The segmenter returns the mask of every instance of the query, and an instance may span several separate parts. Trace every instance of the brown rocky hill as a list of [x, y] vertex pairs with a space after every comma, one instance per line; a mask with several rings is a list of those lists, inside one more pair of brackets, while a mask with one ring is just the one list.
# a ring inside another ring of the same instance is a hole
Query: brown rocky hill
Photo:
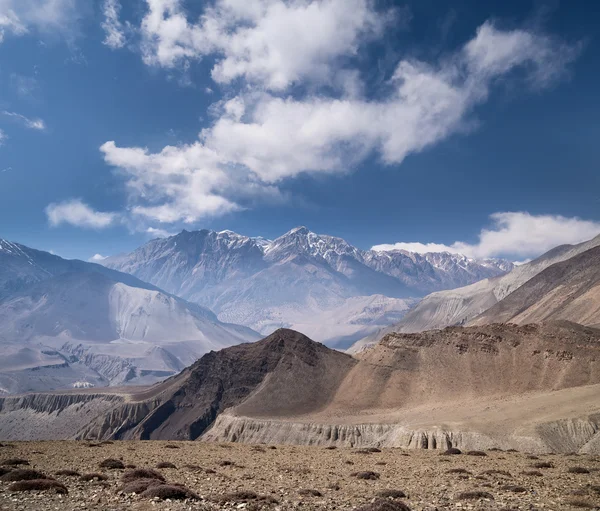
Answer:
[[567, 322], [523, 326], [498, 324], [467, 328], [454, 327], [418, 334], [392, 334], [356, 358], [327, 348], [294, 331], [281, 329], [263, 340], [208, 354], [179, 375], [158, 385], [133, 391], [97, 393], [89, 391], [26, 395], [0, 399], [0, 439], [65, 438], [122, 439], [179, 439], [310, 444], [366, 445], [441, 448], [453, 445], [462, 448], [511, 447], [536, 451], [600, 451], [600, 403], [597, 398], [600, 387], [600, 331]]
[[550, 320], [567, 320], [590, 326], [600, 326], [600, 247], [595, 247], [563, 262], [554, 264], [537, 275], [492, 307], [473, 320], [470, 324], [475, 325], [497, 322], [510, 322], [520, 324], [533, 323]]

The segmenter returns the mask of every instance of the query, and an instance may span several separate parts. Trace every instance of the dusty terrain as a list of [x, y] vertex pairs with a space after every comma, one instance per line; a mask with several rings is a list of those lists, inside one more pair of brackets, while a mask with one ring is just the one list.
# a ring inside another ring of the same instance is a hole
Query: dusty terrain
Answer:
[[[371, 504], [382, 490], [401, 490], [407, 497], [387, 500], [394, 503], [403, 502], [413, 510], [456, 509], [547, 509], [554, 510], [600, 508], [600, 457], [583, 455], [546, 455], [534, 456], [519, 452], [487, 451], [485, 456], [463, 454], [447, 456], [435, 451], [388, 449], [371, 453], [349, 448], [330, 449], [319, 447], [219, 444], [201, 442], [125, 441], [104, 444], [68, 441], [50, 442], [9, 442], [0, 448], [2, 460], [21, 458], [30, 462], [29, 466], [12, 467], [13, 471], [20, 468], [38, 470], [64, 484], [69, 494], [61, 495], [50, 492], [27, 491], [17, 492], [9, 490], [10, 482], [0, 481], [0, 510], [120, 510], [257, 509], [324, 509], [348, 510]], [[157, 469], [171, 483], [181, 483], [198, 496], [200, 500], [160, 501], [121, 491], [123, 474], [132, 469], [105, 469], [98, 466], [106, 458], [113, 458], [140, 468], [155, 468], [159, 462], [171, 462], [176, 468]], [[106, 477], [105, 481], [82, 481], [80, 477], [55, 474], [64, 469], [74, 470], [81, 474], [98, 473]], [[223, 495], [247, 490], [270, 498], [268, 502]], [[377, 472], [380, 478], [363, 480], [351, 474], [364, 471]], [[466, 499], [461, 492], [487, 491], [487, 498]], [[588, 473], [570, 473], [572, 467], [582, 467]], [[303, 490], [317, 490], [313, 495], [303, 495]], [[535, 468], [539, 463], [550, 464], [549, 468]]]

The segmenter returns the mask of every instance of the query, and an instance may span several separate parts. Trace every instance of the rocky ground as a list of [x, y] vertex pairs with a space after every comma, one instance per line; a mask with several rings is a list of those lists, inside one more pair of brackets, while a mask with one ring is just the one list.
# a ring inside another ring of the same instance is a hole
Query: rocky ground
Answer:
[[[264, 509], [281, 510], [294, 509], [394, 511], [443, 509], [536, 510], [600, 509], [600, 457], [583, 455], [530, 455], [518, 452], [494, 451], [443, 455], [438, 451], [387, 449], [377, 452], [338, 448], [224, 444], [193, 442], [105, 442], [5, 442], [0, 450], [0, 510], [129, 510]], [[138, 480], [141, 475], [159, 477], [154, 474], [135, 474], [134, 467], [155, 469], [170, 485], [170, 489], [155, 480]], [[54, 478], [59, 484], [48, 482], [19, 483], [14, 481], [26, 476]], [[34, 487], [51, 486], [48, 490], [14, 491], [29, 484]], [[109, 466], [130, 466], [123, 468], [110, 468], [100, 466], [106, 459]], [[184, 500], [174, 500], [180, 493], [190, 498]], [[57, 475], [64, 470], [74, 471], [72, 475]], [[150, 494], [138, 494], [148, 485]], [[20, 470], [34, 470], [42, 473], [35, 475]], [[125, 493], [131, 490], [137, 488], [139, 493]], [[174, 497], [162, 501], [164, 495]]]

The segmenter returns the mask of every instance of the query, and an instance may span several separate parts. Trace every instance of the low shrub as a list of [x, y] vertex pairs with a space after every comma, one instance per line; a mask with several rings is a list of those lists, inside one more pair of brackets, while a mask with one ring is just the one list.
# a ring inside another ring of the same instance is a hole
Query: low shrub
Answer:
[[575, 466], [573, 467], [569, 467], [567, 471], [568, 473], [577, 474], [589, 474], [590, 472], [588, 469], [580, 466]]
[[376, 494], [377, 497], [386, 498], [406, 498], [406, 495], [403, 491], [399, 490], [390, 489], [386, 489], [378, 492]]
[[30, 465], [29, 461], [24, 459], [18, 458], [11, 458], [0, 461], [0, 465], [5, 466]]
[[462, 454], [462, 451], [460, 449], [456, 448], [450, 448], [448, 449], [441, 454], [444, 455], [458, 455]]
[[355, 453], [364, 454], [378, 453], [382, 452], [381, 449], [374, 447], [367, 447], [365, 448], [361, 448], [356, 450]]
[[169, 462], [159, 462], [156, 466], [156, 468], [163, 469], [169, 468], [170, 469], [176, 469], [177, 467], [173, 463]]
[[121, 489], [124, 493], [133, 493], [140, 494], [147, 490], [149, 487], [164, 484], [163, 482], [157, 479], [138, 479], [125, 483]]
[[196, 493], [182, 486], [176, 485], [160, 484], [162, 485], [151, 485], [146, 490], [141, 493], [141, 496], [145, 498], [158, 498], [161, 500], [171, 499], [169, 500], [199, 500], [200, 498]]
[[487, 453], [483, 451], [472, 450], [465, 453], [468, 455], [471, 456], [476, 456], [483, 457], [487, 456]]
[[331, 445], [324, 448], [327, 450], [336, 450], [337, 448], [337, 446], [333, 445]]
[[509, 491], [515, 493], [522, 493], [527, 491], [527, 489], [521, 486], [515, 485], [504, 485], [500, 487], [502, 490]]
[[410, 508], [404, 503], [400, 501], [391, 500], [387, 499], [378, 499], [373, 502], [357, 508], [355, 511], [410, 511]]
[[180, 447], [179, 445], [173, 444], [168, 444], [164, 446], [164, 447], [168, 449], [179, 449]]
[[276, 499], [270, 496], [264, 496], [248, 490], [242, 490], [240, 491], [228, 493], [214, 497], [212, 500], [222, 504], [229, 502], [242, 503], [246, 503], [259, 502], [269, 504], [277, 504], [278, 502]]
[[59, 476], [79, 477], [82, 475], [77, 471], [70, 469], [64, 469], [56, 472], [55, 474]]
[[121, 478], [121, 481], [125, 483], [136, 480], [141, 479], [155, 479], [160, 481], [165, 482], [164, 476], [155, 470], [151, 469], [132, 469], [134, 470], [129, 470], [124, 473]]
[[30, 480], [24, 480], [15, 482], [8, 487], [8, 490], [13, 492], [22, 491], [52, 491], [58, 494], [68, 494], [68, 490], [65, 485], [57, 481], [50, 479], [34, 479]]
[[537, 462], [539, 463], [535, 463], [531, 466], [534, 468], [540, 469], [547, 468], [554, 468], [554, 465], [550, 462]]
[[371, 471], [358, 471], [360, 472], [355, 472], [350, 475], [357, 478], [357, 479], [366, 480], [375, 480], [379, 479], [380, 475], [379, 473]]
[[459, 500], [474, 500], [485, 499], [494, 500], [493, 495], [488, 492], [478, 490], [474, 491], [468, 491], [459, 493], [456, 498]]
[[124, 463], [120, 460], [112, 458], [109, 458], [104, 460], [99, 464], [100, 468], [113, 469], [124, 469], [125, 467]]
[[23, 469], [16, 469], [7, 473], [0, 477], [0, 480], [5, 481], [21, 481], [25, 480], [46, 479], [51, 479], [41, 472], [35, 470]]
[[446, 470], [446, 473], [451, 474], [461, 474], [472, 475], [472, 473], [466, 469], [464, 468], [452, 468], [454, 469], [450, 469]]

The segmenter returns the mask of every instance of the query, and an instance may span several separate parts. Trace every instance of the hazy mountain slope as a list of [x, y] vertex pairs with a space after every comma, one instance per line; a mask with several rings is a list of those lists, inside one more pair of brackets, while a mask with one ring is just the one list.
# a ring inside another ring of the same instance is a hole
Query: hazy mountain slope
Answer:
[[393, 327], [393, 331], [404, 332], [415, 332], [444, 327], [449, 325], [464, 324], [494, 305], [530, 279], [551, 265], [568, 259], [592, 248], [600, 245], [600, 235], [592, 240], [573, 246], [567, 245], [555, 248], [531, 262], [517, 267], [505, 275], [498, 277], [486, 279], [471, 285], [461, 288], [433, 293], [427, 296], [398, 323]]
[[520, 324], [562, 319], [592, 326], [600, 326], [600, 247], [595, 247], [565, 261], [550, 266], [470, 322], [475, 325], [497, 322], [508, 322]]
[[[600, 386], [600, 331], [567, 322], [558, 322], [541, 325], [496, 324], [477, 327], [455, 327], [417, 334], [392, 334], [356, 358], [329, 349], [296, 332], [282, 329], [261, 341], [209, 353], [180, 374], [157, 385], [129, 393], [121, 392], [92, 397], [103, 411], [83, 425], [81, 421], [56, 433], [64, 437], [136, 439], [197, 439], [221, 441], [277, 442], [311, 444], [368, 445], [444, 449], [450, 445], [466, 448], [512, 447], [530, 451], [574, 451], [596, 449], [600, 410], [596, 392]], [[54, 420], [85, 402], [89, 408], [92, 391], [49, 394], [0, 399], [0, 434], [18, 417], [35, 426], [41, 414], [46, 414], [46, 427], [52, 430]], [[108, 399], [115, 400], [111, 410], [102, 408]], [[12, 435], [31, 433], [10, 429]], [[60, 409], [60, 414], [47, 414]]]
[[[376, 314], [370, 319], [371, 327], [359, 329], [348, 325], [364, 320], [364, 311], [375, 294], [397, 299], [420, 295], [431, 290], [452, 287], [502, 273], [512, 268], [512, 264], [501, 260], [474, 261], [456, 254], [413, 254], [403, 251], [384, 252], [364, 251], [354, 247], [341, 238], [316, 234], [303, 227], [298, 227], [272, 241], [242, 236], [230, 231], [215, 232], [206, 230], [182, 233], [165, 239], [153, 240], [130, 254], [108, 258], [103, 264], [147, 280], [170, 292], [214, 310], [221, 320], [243, 324], [266, 334], [279, 327], [289, 327], [306, 323], [305, 319], [319, 314], [325, 323], [321, 332], [312, 330], [318, 340], [335, 343], [340, 338], [355, 340], [379, 328], [384, 316]], [[338, 311], [356, 309], [356, 300], [365, 304], [359, 311], [361, 318], [349, 317], [346, 325], [338, 321]], [[405, 312], [407, 301], [389, 300], [387, 306], [397, 305], [396, 315], [390, 310], [389, 319], [394, 322]]]
[[0, 387], [5, 392], [18, 392], [77, 385], [98, 385], [153, 382], [179, 371], [210, 350], [258, 339], [259, 335], [246, 327], [221, 323], [209, 310], [168, 294], [129, 275], [97, 265], [80, 261], [70, 261], [16, 244], [3, 242], [0, 258], [7, 265], [0, 267], [5, 295], [0, 300], [0, 355]]

